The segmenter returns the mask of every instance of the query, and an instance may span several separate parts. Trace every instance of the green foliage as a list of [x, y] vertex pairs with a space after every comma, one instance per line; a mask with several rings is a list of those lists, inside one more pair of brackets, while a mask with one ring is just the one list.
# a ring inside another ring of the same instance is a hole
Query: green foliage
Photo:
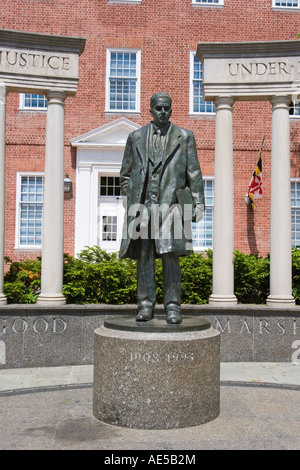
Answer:
[[300, 304], [300, 249], [298, 248], [293, 248], [292, 253], [292, 293], [295, 299], [296, 303], [296, 304]]
[[246, 255], [238, 251], [235, 251], [234, 256], [234, 278], [235, 294], [239, 303], [259, 304], [265, 303], [266, 299], [269, 294], [269, 270], [270, 268], [269, 257], [264, 258], [254, 254]]
[[117, 253], [108, 253], [95, 246], [82, 251], [76, 259], [65, 254], [63, 294], [66, 296], [68, 303], [84, 304], [89, 303], [119, 304], [136, 303], [136, 265], [134, 261], [129, 259], [119, 259]]
[[[66, 297], [68, 303], [83, 304], [101, 303], [106, 304], [129, 304], [136, 303], [136, 261], [129, 259], [120, 259], [117, 253], [108, 253], [96, 246], [87, 247], [75, 258], [66, 254], [64, 258], [64, 276], [63, 293]], [[264, 304], [269, 293], [269, 274], [270, 266], [269, 257], [264, 258], [254, 254], [247, 255], [235, 250], [234, 257], [234, 271], [235, 293], [239, 303], [258, 304]], [[180, 259], [182, 278], [182, 304], [207, 304], [212, 291], [212, 251], [210, 250], [205, 253], [196, 253]], [[4, 291], [9, 303], [35, 303], [40, 290], [41, 259], [14, 262], [6, 258], [9, 268], [4, 277]], [[300, 304], [300, 249], [294, 248], [292, 252], [292, 273], [293, 279], [292, 292], [297, 304]], [[163, 303], [163, 287], [162, 264], [161, 259], [157, 259], [156, 265], [157, 303]]]
[[182, 303], [187, 304], [204, 304], [208, 303], [209, 297], [212, 291], [212, 251], [210, 250], [205, 254], [199, 253], [195, 253], [190, 256], [184, 257], [180, 260], [182, 279]]
[[31, 303], [35, 303], [40, 291], [41, 261], [40, 257], [35, 260], [25, 260], [18, 262], [13, 262], [10, 258], [6, 257], [5, 260], [10, 266], [4, 277], [4, 282], [3, 291], [7, 299], [8, 303], [22, 303], [26, 304]]

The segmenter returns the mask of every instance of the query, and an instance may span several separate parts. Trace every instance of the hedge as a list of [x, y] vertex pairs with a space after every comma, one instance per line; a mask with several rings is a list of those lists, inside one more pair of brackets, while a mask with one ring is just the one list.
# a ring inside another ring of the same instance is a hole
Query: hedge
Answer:
[[[96, 303], [109, 304], [129, 304], [136, 303], [136, 261], [129, 259], [120, 259], [117, 253], [108, 253], [95, 246], [86, 248], [76, 258], [65, 254], [64, 259], [64, 270], [63, 291], [68, 303], [79, 304], [92, 304]], [[252, 254], [245, 254], [239, 251], [234, 251], [234, 271], [235, 293], [239, 303], [264, 304], [269, 294], [269, 273], [270, 267], [269, 256], [263, 257]], [[182, 304], [207, 304], [212, 291], [212, 251], [208, 250], [204, 253], [197, 253], [180, 259], [182, 275]], [[5, 258], [9, 268], [4, 277], [4, 291], [9, 303], [35, 303], [40, 291], [41, 259], [13, 262], [10, 258]], [[292, 260], [293, 294], [297, 304], [300, 304], [300, 249], [296, 248], [292, 250]], [[159, 258], [156, 262], [157, 302], [161, 304], [163, 300], [162, 277], [162, 265]]]

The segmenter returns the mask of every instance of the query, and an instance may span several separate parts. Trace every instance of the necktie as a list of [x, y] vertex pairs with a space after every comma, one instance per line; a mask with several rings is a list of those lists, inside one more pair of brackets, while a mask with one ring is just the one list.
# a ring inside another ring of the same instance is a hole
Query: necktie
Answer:
[[161, 131], [162, 130], [158, 129], [156, 131], [155, 147], [157, 149], [159, 149], [161, 146]]

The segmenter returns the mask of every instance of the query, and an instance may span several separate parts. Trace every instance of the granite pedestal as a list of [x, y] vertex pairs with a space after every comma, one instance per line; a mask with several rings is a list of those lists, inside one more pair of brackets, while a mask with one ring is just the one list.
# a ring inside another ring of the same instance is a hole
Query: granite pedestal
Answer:
[[145, 429], [169, 429], [196, 426], [215, 419], [219, 415], [220, 407], [220, 333], [211, 327], [210, 322], [202, 318], [184, 318], [183, 323], [179, 325], [167, 325], [165, 319], [154, 319], [146, 323], [136, 322], [134, 318], [118, 317], [104, 321], [103, 325], [94, 331], [94, 370], [93, 413], [95, 418], [105, 423], [125, 427]]

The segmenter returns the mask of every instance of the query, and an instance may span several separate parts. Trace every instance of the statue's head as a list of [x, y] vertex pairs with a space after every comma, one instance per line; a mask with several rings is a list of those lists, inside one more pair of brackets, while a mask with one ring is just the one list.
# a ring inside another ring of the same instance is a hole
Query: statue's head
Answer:
[[151, 97], [150, 102], [150, 113], [153, 118], [154, 123], [159, 127], [163, 127], [166, 126], [169, 120], [172, 113], [171, 105], [172, 101], [170, 95], [164, 92], [157, 92]]

